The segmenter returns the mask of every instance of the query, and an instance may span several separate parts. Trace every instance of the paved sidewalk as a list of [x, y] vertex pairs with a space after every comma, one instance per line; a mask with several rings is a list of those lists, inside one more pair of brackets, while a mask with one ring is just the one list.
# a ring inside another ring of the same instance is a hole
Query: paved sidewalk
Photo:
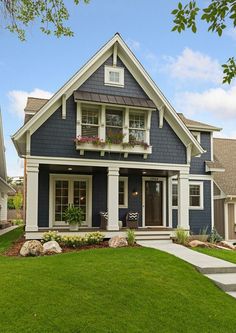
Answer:
[[3, 229], [0, 230], [0, 236], [5, 234], [11, 231], [12, 230], [16, 229], [17, 228], [18, 228], [17, 224], [16, 226], [13, 226]]
[[158, 241], [139, 241], [137, 243], [144, 247], [148, 247], [160, 250], [166, 252], [175, 256], [191, 264], [196, 267], [199, 271], [207, 277], [214, 281], [214, 283], [230, 295], [236, 298], [236, 265], [232, 263], [194, 251], [188, 248], [181, 245], [175, 244], [171, 242], [167, 243], [162, 243]]

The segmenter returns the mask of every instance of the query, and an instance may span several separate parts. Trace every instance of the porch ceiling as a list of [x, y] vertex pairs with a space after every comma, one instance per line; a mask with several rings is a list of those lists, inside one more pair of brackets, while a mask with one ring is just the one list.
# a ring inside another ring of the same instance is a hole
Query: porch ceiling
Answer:
[[[85, 166], [55, 165], [40, 165], [40, 169], [43, 170], [47, 170], [51, 173], [82, 174], [90, 174], [107, 173], [107, 168], [103, 167]], [[179, 171], [159, 170], [138, 169], [128, 168], [120, 168], [120, 174], [121, 176], [134, 175], [140, 175], [150, 177], [150, 176], [159, 177], [167, 177], [176, 175]]]

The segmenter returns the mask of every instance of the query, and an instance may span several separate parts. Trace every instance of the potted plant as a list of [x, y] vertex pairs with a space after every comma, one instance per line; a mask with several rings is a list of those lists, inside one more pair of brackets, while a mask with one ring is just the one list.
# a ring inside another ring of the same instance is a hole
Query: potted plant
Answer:
[[72, 204], [69, 204], [65, 211], [63, 215], [65, 222], [69, 224], [71, 232], [72, 231], [77, 231], [78, 229], [82, 224], [84, 218], [84, 214], [82, 209], [78, 207], [76, 207]]

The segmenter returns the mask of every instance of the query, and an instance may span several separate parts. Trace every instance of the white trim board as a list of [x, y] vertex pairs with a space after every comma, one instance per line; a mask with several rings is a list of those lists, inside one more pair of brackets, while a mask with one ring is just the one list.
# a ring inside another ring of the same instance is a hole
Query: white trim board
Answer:
[[21, 154], [18, 148], [18, 143], [28, 129], [31, 134], [45, 122], [50, 116], [61, 104], [63, 94], [67, 98], [81, 85], [104, 63], [107, 58], [113, 54], [115, 43], [117, 46], [118, 56], [150, 98], [152, 99], [158, 109], [165, 106], [165, 117], [170, 125], [180, 138], [186, 147], [190, 144], [192, 144], [192, 148], [191, 152], [193, 156], [204, 153], [204, 151], [200, 144], [195, 139], [187, 127], [179, 117], [174, 109], [151, 78], [120, 36], [119, 34], [115, 34], [112, 39], [107, 42], [71, 79], [53, 95], [51, 99], [21, 128], [12, 136], [12, 139], [20, 156]]

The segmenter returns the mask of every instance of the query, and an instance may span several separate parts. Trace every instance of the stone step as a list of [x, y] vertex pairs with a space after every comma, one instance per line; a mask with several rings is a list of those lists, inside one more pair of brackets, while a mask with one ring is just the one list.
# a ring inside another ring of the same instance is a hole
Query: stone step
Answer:
[[147, 240], [148, 241], [163, 240], [167, 240], [171, 241], [170, 235], [149, 235], [146, 234], [142, 235], [137, 235], [135, 236], [136, 240], [140, 241], [144, 240], [143, 241]]
[[236, 273], [223, 273], [219, 274], [206, 274], [204, 275], [214, 281], [216, 285], [217, 285], [223, 290], [226, 292], [231, 292], [235, 291], [236, 293]]
[[236, 266], [231, 266], [229, 267], [195, 267], [203, 274], [217, 274], [232, 273], [236, 273]]

